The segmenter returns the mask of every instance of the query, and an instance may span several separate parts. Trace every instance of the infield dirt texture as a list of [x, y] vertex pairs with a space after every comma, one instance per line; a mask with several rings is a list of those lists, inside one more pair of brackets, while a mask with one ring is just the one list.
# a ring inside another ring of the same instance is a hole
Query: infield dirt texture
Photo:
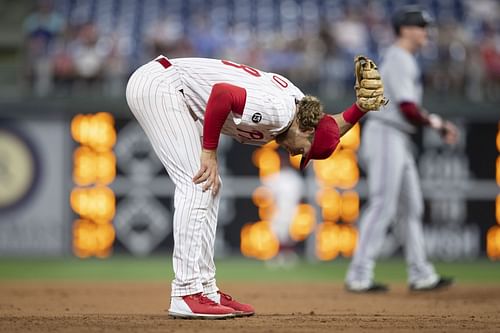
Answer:
[[[290, 270], [275, 273], [284, 276], [283, 281], [260, 281], [225, 281], [219, 283], [221, 288], [241, 300], [253, 304], [258, 312], [254, 317], [215, 321], [170, 319], [167, 315], [170, 287], [169, 280], [133, 281], [121, 279], [113, 280], [107, 278], [95, 280], [96, 276], [69, 281], [67, 275], [62, 274], [63, 279], [48, 279], [49, 275], [35, 281], [24, 276], [17, 279], [7, 278], [5, 273], [0, 283], [0, 332], [219, 332], [333, 332], [337, 331], [350, 332], [372, 331], [387, 332], [393, 331], [404, 332], [500, 332], [500, 281], [476, 282], [466, 281], [446, 290], [430, 293], [410, 293], [403, 281], [391, 283], [392, 288], [389, 293], [381, 295], [354, 295], [344, 291], [338, 275], [332, 282], [321, 279], [311, 279], [307, 281], [295, 281], [285, 276], [295, 272]], [[12, 267], [0, 263], [2, 269]], [[499, 265], [492, 264], [495, 270]]]

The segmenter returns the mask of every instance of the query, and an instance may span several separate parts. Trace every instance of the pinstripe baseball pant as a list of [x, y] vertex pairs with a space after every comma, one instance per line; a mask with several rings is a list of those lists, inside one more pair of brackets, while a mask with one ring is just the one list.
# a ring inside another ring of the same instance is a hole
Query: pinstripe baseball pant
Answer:
[[183, 84], [176, 68], [167, 62], [168, 66], [157, 61], [151, 61], [135, 71], [129, 80], [126, 91], [126, 96], [128, 105], [149, 139], [157, 155], [166, 169], [175, 186], [173, 229], [174, 235], [173, 266], [175, 275], [172, 285], [172, 296], [182, 296], [202, 292], [206, 294], [218, 291], [215, 280], [214, 248], [220, 192], [215, 198], [210, 191], [202, 192], [202, 184], [196, 185], [191, 180], [200, 167], [202, 128], [201, 122], [193, 120], [182, 94]]

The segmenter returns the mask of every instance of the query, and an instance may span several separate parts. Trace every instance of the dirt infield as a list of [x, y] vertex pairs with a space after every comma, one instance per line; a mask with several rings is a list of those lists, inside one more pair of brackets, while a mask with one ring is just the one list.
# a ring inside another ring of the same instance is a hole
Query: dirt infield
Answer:
[[496, 285], [482, 286], [458, 285], [444, 291], [424, 294], [410, 294], [403, 285], [393, 287], [390, 293], [383, 295], [353, 295], [345, 292], [339, 284], [312, 283], [308, 284], [302, 283], [264, 284], [222, 283], [221, 287], [241, 299], [252, 303], [259, 313], [253, 317], [214, 321], [170, 319], [165, 312], [168, 306], [169, 283], [81, 282], [13, 282], [1, 281], [0, 286], [0, 332], [219, 332], [330, 332], [337, 331], [356, 332], [372, 330], [386, 331], [453, 332], [461, 331], [500, 332], [500, 287]]

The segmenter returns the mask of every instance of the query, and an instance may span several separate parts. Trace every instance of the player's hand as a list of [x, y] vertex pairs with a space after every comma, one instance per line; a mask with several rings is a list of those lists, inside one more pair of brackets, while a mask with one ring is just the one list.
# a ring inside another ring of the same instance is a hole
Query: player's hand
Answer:
[[440, 132], [445, 143], [449, 144], [450, 145], [455, 145], [458, 141], [459, 136], [459, 132], [456, 126], [452, 123], [448, 121], [444, 121], [441, 129]]
[[445, 143], [451, 145], [455, 145], [458, 141], [459, 133], [457, 127], [452, 123], [448, 121], [443, 119], [437, 115], [431, 113], [428, 118], [429, 120], [430, 126], [439, 132]]
[[211, 189], [214, 196], [218, 193], [220, 185], [218, 170], [216, 150], [210, 150], [202, 149], [200, 161], [200, 169], [197, 173], [193, 178], [193, 182], [196, 184], [200, 184], [204, 182], [203, 189], [204, 192]]

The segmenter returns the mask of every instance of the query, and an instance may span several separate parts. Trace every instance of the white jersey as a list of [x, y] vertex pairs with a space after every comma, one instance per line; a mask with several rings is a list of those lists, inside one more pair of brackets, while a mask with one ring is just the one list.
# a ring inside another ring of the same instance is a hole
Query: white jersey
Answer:
[[302, 99], [304, 94], [287, 79], [280, 75], [261, 71], [250, 67], [223, 60], [200, 58], [178, 58], [169, 60], [180, 75], [183, 87], [183, 91], [187, 105], [203, 123], [207, 103], [213, 86], [217, 83], [228, 83], [245, 89], [247, 94], [245, 106], [242, 115], [230, 113], [222, 129], [222, 133], [230, 136], [242, 143], [260, 145], [264, 144], [272, 140], [289, 126], [294, 117], [296, 106], [296, 100]]
[[380, 70], [381, 77], [384, 85], [384, 94], [389, 99], [389, 103], [385, 109], [380, 112], [370, 112], [368, 118], [380, 120], [387, 124], [409, 133], [415, 132], [415, 127], [405, 117], [399, 109], [400, 102], [412, 102], [419, 106], [421, 105], [423, 92], [421, 80], [421, 73], [416, 60], [412, 54], [405, 50], [394, 44], [388, 48], [382, 59]]
[[193, 314], [186, 303], [182, 307], [182, 296], [202, 293], [206, 295], [217, 295], [218, 288], [216, 284], [214, 259], [215, 240], [220, 193], [214, 196], [212, 191], [203, 190], [203, 184], [193, 184], [193, 177], [200, 170], [201, 160], [203, 127], [196, 117], [203, 122], [207, 103], [213, 86], [217, 83], [228, 83], [246, 89], [247, 96], [242, 115], [230, 114], [221, 131], [243, 143], [262, 144], [268, 142], [288, 127], [294, 117], [296, 106], [295, 100], [303, 97], [302, 92], [286, 79], [276, 74], [262, 72], [246, 66], [220, 60], [188, 58], [167, 60], [162, 56], [138, 68], [129, 79], [126, 91], [126, 97], [129, 107], [149, 139], [153, 148], [175, 185], [173, 228], [174, 246], [172, 263], [175, 276], [171, 289], [172, 300], [170, 312]]

